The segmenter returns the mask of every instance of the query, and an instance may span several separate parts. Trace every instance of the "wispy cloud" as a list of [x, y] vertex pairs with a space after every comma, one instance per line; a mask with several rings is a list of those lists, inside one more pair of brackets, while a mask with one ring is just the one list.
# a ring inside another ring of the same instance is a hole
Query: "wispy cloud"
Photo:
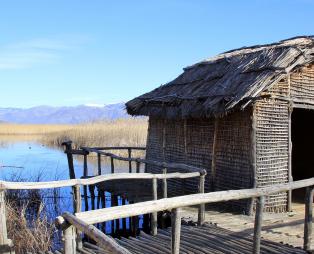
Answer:
[[22, 69], [29, 68], [37, 64], [41, 64], [54, 63], [58, 61], [62, 57], [64, 53], [74, 49], [86, 42], [86, 39], [81, 38], [69, 39], [70, 38], [62, 39], [55, 39], [40, 38], [31, 40], [18, 42], [7, 45], [0, 45], [0, 70], [17, 69]]

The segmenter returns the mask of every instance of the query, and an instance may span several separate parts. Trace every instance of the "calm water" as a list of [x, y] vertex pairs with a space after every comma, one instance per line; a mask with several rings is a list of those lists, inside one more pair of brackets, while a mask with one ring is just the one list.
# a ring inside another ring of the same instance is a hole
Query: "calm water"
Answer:
[[[10, 181], [47, 181], [69, 179], [69, 175], [67, 158], [62, 149], [55, 149], [30, 141], [21, 141], [23, 142], [6, 143], [0, 147], [0, 179]], [[51, 220], [66, 211], [73, 211], [72, 200], [72, 188], [60, 188], [58, 191], [58, 197], [57, 202], [52, 190], [43, 191], [44, 201], [49, 212], [49, 216]], [[74, 162], [76, 177], [82, 177], [83, 165], [82, 161], [75, 157]], [[91, 161], [88, 166], [89, 175], [93, 175], [97, 170], [97, 165]], [[110, 173], [110, 168], [104, 164], [103, 165], [102, 173]], [[110, 207], [110, 194], [106, 192], [106, 206]], [[125, 171], [127, 166], [120, 166], [115, 169], [119, 172]], [[111, 229], [110, 223], [107, 223], [106, 232], [110, 233]], [[82, 207], [84, 207], [84, 199], [83, 202]]]

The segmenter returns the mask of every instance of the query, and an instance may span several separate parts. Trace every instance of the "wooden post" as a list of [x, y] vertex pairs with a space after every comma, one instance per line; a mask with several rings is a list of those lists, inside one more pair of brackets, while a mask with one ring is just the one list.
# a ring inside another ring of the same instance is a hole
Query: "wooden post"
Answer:
[[14, 253], [12, 241], [9, 239], [8, 238], [7, 233], [6, 214], [5, 195], [5, 194], [4, 190], [0, 190], [0, 253], [3, 254], [10, 254]]
[[[73, 187], [74, 193], [74, 212], [77, 213], [81, 212], [82, 202], [81, 203], [81, 198], [80, 185], [76, 185]], [[76, 234], [77, 248], [80, 249], [82, 249], [83, 246], [82, 241], [82, 233], [78, 230], [77, 229]]]
[[[198, 225], [201, 226], [204, 224], [205, 218], [205, 204], [201, 204], [199, 205], [198, 214]], [[202, 172], [200, 176], [199, 183], [199, 193], [204, 193], [205, 191], [205, 177], [206, 173]]]
[[[132, 152], [131, 148], [128, 148], [128, 158], [131, 159], [132, 157]], [[129, 173], [132, 173], [132, 162], [131, 161], [127, 162], [129, 163]]]
[[[88, 211], [89, 210], [88, 199], [87, 187], [85, 184], [83, 187], [84, 197], [84, 201], [85, 211]], [[88, 175], [87, 157], [87, 152], [85, 155], [84, 153], [84, 159], [83, 172], [83, 176], [85, 179]]]
[[115, 173], [114, 162], [114, 158], [112, 157], [110, 157], [111, 161], [111, 174], [114, 174]]
[[140, 173], [140, 162], [138, 161], [136, 161], [136, 173]]
[[69, 173], [70, 179], [74, 179], [76, 178], [75, 175], [73, 160], [73, 156], [71, 152], [72, 150], [72, 141], [66, 141], [68, 142], [63, 142], [62, 145], [65, 146], [65, 152], [67, 155], [68, 165], [69, 169]]
[[[155, 236], [156, 234], [157, 236], [157, 212], [153, 212], [151, 216], [151, 235]], [[157, 190], [157, 180], [158, 179], [154, 178], [152, 180], [152, 186], [153, 200], [157, 200], [158, 198], [157, 193], [158, 195]]]
[[[288, 139], [289, 145], [288, 150], [289, 148], [288, 154], [289, 158], [288, 159], [288, 172], [289, 182], [291, 182], [293, 181], [292, 172], [292, 150], [291, 125], [291, 120], [292, 112], [293, 108], [292, 105], [289, 105], [289, 110], [288, 133]], [[292, 190], [289, 190], [288, 192], [288, 196], [287, 211], [290, 212], [292, 211]], [[290, 88], [290, 75], [288, 75], [288, 82]]]
[[262, 196], [258, 198], [256, 202], [256, 208], [255, 221], [254, 228], [253, 247], [253, 254], [259, 254], [260, 252], [261, 231], [262, 229], [263, 211], [264, 206], [265, 202], [265, 198], [266, 197]]
[[[165, 178], [163, 178], [162, 181], [163, 198], [167, 198], [167, 179]], [[163, 174], [167, 175], [165, 174], [167, 174], [167, 170], [165, 167], [163, 170]]]
[[99, 153], [97, 153], [98, 165], [98, 175], [101, 175], [102, 174], [101, 163], [101, 154]]
[[306, 188], [305, 208], [305, 212], [304, 231], [304, 250], [309, 251], [311, 251], [311, 247], [312, 229], [312, 224], [313, 216], [312, 211], [313, 205], [313, 201], [314, 187], [312, 186]]
[[180, 208], [177, 208], [172, 210], [171, 221], [172, 226], [171, 239], [171, 254], [179, 254], [180, 248], [180, 243], [181, 225], [181, 219]]
[[216, 167], [216, 150], [217, 142], [218, 126], [219, 122], [218, 118], [215, 118], [214, 121], [214, 129], [212, 149], [212, 158], [210, 174], [210, 187], [212, 191], [215, 191], [215, 185]]
[[74, 226], [70, 225], [67, 225], [63, 230], [64, 248], [64, 254], [76, 254], [76, 231]]
[[[254, 103], [252, 107], [251, 122], [251, 133], [250, 137], [251, 149], [251, 164], [253, 188], [256, 188], [257, 184], [257, 174], [256, 169], [257, 171], [256, 160], [256, 128], [257, 124], [256, 113], [256, 106]], [[249, 214], [252, 215], [254, 214], [254, 208], [255, 198], [251, 198], [250, 201]]]

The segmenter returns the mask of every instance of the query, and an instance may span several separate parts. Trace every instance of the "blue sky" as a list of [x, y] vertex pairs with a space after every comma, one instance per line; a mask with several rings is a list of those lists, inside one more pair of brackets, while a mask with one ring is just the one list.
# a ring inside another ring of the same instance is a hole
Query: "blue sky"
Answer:
[[182, 72], [182, 68], [215, 54], [238, 47], [271, 42], [299, 35], [314, 35], [314, 0], [263, 0], [258, 1], [250, 0], [226, 1], [195, 0], [117, 1], [95, 0], [91, 1], [75, 0], [11, 0], [0, 2], [0, 107], [29, 107], [37, 105], [67, 106], [90, 103], [104, 104], [125, 101], [150, 90], [173, 79]]

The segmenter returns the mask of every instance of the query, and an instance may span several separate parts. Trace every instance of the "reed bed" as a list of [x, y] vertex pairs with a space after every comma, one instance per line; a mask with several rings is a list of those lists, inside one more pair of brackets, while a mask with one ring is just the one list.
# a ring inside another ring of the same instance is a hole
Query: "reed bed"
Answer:
[[72, 140], [75, 147], [86, 146], [145, 146], [147, 133], [147, 119], [133, 119], [123, 119], [112, 121], [106, 121], [73, 125], [64, 125], [24, 124], [0, 124], [0, 132], [1, 140], [35, 140], [48, 146], [59, 147], [63, 141]]

